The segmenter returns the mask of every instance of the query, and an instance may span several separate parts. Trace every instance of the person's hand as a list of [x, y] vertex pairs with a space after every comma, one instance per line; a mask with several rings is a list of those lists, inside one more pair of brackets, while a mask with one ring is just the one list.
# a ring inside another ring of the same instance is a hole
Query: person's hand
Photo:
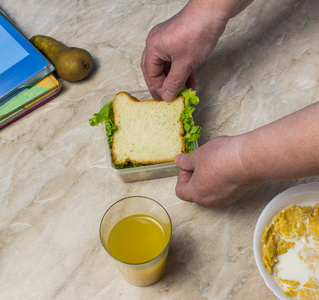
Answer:
[[196, 1], [190, 1], [183, 10], [169, 20], [154, 27], [150, 32], [146, 41], [146, 45], [142, 57], [141, 66], [146, 83], [154, 98], [159, 99], [163, 99], [168, 101], [173, 100], [186, 83], [186, 88], [195, 88], [196, 83], [194, 73], [194, 68], [206, 59], [213, 49], [224, 30], [228, 19], [217, 11], [214, 13], [205, 9]]
[[176, 157], [176, 164], [180, 169], [176, 186], [176, 195], [183, 200], [193, 202], [205, 207], [223, 207], [237, 200], [251, 189], [262, 183], [249, 175], [244, 166], [240, 156], [242, 144], [242, 136], [228, 137], [224, 136], [215, 138], [210, 141], [193, 152], [188, 154], [181, 154]]

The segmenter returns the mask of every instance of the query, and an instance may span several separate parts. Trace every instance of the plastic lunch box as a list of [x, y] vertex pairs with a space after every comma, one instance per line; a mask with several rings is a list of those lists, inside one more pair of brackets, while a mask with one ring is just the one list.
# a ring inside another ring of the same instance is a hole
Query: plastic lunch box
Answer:
[[[174, 162], [150, 165], [132, 168], [120, 169], [116, 169], [113, 163], [112, 164], [111, 151], [109, 145], [105, 128], [105, 126], [102, 126], [103, 133], [105, 142], [106, 155], [108, 167], [115, 173], [125, 182], [132, 182], [148, 180], [162, 178], [166, 177], [177, 176], [179, 169]], [[152, 99], [152, 96], [148, 90], [136, 90], [138, 91], [127, 92], [140, 100]], [[113, 93], [105, 96], [101, 101], [101, 108], [110, 101], [112, 101], [116, 93]], [[198, 149], [198, 143], [193, 141], [194, 149]]]

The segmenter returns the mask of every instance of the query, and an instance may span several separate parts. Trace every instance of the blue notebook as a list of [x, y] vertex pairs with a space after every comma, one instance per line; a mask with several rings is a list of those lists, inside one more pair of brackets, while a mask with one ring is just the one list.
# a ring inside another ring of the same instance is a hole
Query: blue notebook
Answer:
[[42, 54], [33, 45], [4, 15], [0, 11], [0, 105], [7, 101], [11, 96], [27, 86], [30, 86], [42, 79], [46, 76], [54, 71], [55, 69], [54, 65]]

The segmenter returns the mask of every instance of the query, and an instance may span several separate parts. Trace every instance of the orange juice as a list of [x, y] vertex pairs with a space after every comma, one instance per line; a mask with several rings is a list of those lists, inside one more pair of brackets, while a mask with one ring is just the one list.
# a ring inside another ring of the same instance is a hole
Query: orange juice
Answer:
[[147, 262], [157, 257], [166, 247], [169, 241], [169, 234], [160, 222], [153, 217], [143, 214], [134, 214], [136, 215], [131, 215], [121, 220], [114, 226], [109, 235], [107, 243], [107, 250], [113, 257], [123, 262], [131, 264], [138, 264]]
[[105, 213], [102, 218], [100, 225], [100, 238], [103, 246], [111, 257], [123, 277], [127, 282], [136, 286], [148, 286], [154, 284], [164, 275], [166, 263], [172, 232], [172, 225], [170, 217], [165, 208], [153, 199], [142, 196], [130, 196], [122, 199], [114, 203]]

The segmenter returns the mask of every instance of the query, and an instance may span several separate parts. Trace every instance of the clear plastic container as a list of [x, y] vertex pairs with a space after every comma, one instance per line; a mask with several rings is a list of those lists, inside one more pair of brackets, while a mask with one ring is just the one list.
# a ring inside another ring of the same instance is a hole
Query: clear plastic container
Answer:
[[[130, 168], [122, 169], [116, 169], [112, 161], [111, 154], [111, 150], [108, 141], [105, 126], [102, 126], [102, 129], [106, 146], [106, 150], [107, 162], [109, 168], [114, 172], [125, 182], [133, 182], [147, 180], [169, 177], [178, 175], [179, 168], [175, 164], [174, 162], [158, 164], [150, 165], [139, 167]], [[136, 91], [127, 92], [140, 100], [145, 100], [152, 99], [151, 93], [147, 90], [140, 90]], [[116, 93], [114, 93], [105, 96], [101, 101], [101, 108], [107, 103], [113, 100]], [[194, 149], [198, 149], [198, 143], [193, 141]]]

